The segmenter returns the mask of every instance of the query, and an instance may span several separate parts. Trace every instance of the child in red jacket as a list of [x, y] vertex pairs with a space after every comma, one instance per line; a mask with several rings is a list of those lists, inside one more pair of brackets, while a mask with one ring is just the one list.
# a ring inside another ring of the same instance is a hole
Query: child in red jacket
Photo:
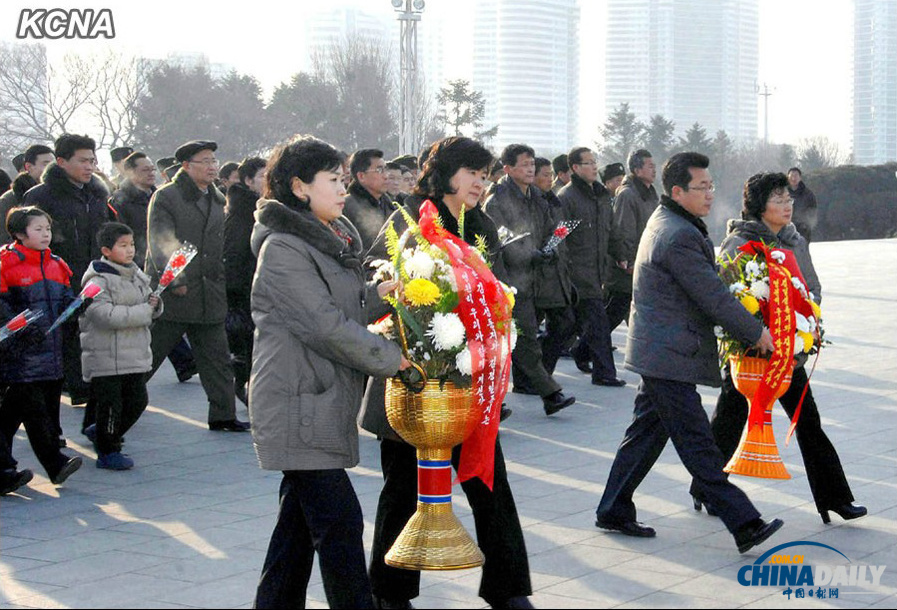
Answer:
[[[41, 342], [26, 344], [14, 356], [6, 355], [0, 363], [0, 385], [8, 386], [0, 411], [0, 431], [11, 449], [14, 434], [23, 422], [33, 450], [54, 484], [61, 484], [82, 465], [81, 458], [68, 456], [59, 451], [58, 416], [63, 377], [61, 332], [58, 328]], [[15, 242], [0, 250], [0, 298], [4, 311], [14, 315], [26, 309], [42, 311], [43, 316], [34, 323], [45, 332], [73, 298], [70, 286], [71, 272], [67, 264], [49, 250], [52, 233], [51, 219], [47, 213], [35, 207], [14, 208], [7, 216], [6, 225]]]

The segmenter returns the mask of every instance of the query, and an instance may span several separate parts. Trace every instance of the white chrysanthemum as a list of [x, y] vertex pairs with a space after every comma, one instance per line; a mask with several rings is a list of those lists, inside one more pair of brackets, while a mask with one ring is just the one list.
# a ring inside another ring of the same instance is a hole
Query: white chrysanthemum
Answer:
[[511, 338], [510, 342], [511, 352], [515, 349], [517, 342], [517, 338], [518, 336], [516, 324], [512, 323], [511, 332]]
[[755, 260], [751, 260], [746, 263], [744, 269], [745, 275], [751, 278], [755, 278], [760, 276], [761, 272], [760, 265]]
[[803, 352], [804, 342], [803, 338], [799, 334], [795, 333], [794, 342], [794, 351], [793, 355], [796, 356]]
[[769, 296], [769, 287], [766, 283], [762, 282], [754, 282], [751, 286], [749, 290], [750, 294], [759, 300], [768, 300]]
[[724, 338], [724, 334], [723, 329], [721, 326], [717, 325], [718, 326], [714, 326], [713, 330], [714, 334], [718, 339], [722, 339]]
[[809, 321], [806, 317], [799, 313], [795, 311], [795, 323], [797, 330], [808, 333], [812, 332], [812, 327]]
[[783, 251], [779, 250], [772, 250], [770, 254], [772, 258], [780, 264], [784, 263], [786, 259], [786, 255]]
[[457, 292], [458, 288], [455, 276], [455, 274], [450, 265], [445, 265], [445, 267], [440, 266], [440, 270], [439, 279], [447, 283], [453, 292]]
[[472, 355], [468, 347], [466, 347], [456, 355], [456, 366], [459, 372], [463, 375], [472, 375]]
[[736, 282], [729, 286], [730, 294], [739, 294], [743, 292], [747, 289], [746, 285], [740, 282]]
[[407, 275], [413, 279], [423, 278], [428, 280], [432, 277], [436, 264], [432, 257], [427, 253], [421, 249], [417, 249], [412, 256], [404, 261], [404, 269]]
[[460, 346], [465, 340], [465, 328], [459, 316], [454, 313], [435, 313], [429, 328], [426, 332], [426, 335], [432, 338], [435, 348], [441, 351], [454, 349]]
[[380, 259], [370, 262], [370, 267], [376, 270], [375, 274], [373, 276], [373, 280], [377, 282], [391, 280], [393, 276], [393, 267], [391, 261]]

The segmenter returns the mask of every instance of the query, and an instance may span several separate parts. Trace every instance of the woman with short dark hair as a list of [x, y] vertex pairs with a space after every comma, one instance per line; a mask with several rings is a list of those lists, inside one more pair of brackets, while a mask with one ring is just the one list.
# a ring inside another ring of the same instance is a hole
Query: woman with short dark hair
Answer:
[[365, 286], [361, 263], [362, 245], [356, 229], [342, 214], [346, 192], [341, 180], [341, 159], [336, 148], [312, 137], [300, 137], [276, 149], [269, 163], [266, 199], [260, 200], [251, 245], [259, 261], [252, 288], [252, 315], [256, 328], [249, 406], [254, 444], [262, 469], [283, 471], [279, 512], [258, 587], [255, 606], [259, 608], [305, 607], [306, 590], [317, 551], [327, 600], [331, 608], [372, 608], [371, 588], [366, 572], [362, 538], [363, 520], [360, 505], [345, 469], [353, 467], [360, 461], [356, 417], [361, 402], [364, 375], [389, 376], [408, 366], [397, 344], [367, 331], [366, 325], [387, 309], [381, 297], [397, 286], [392, 282]]
[[[728, 222], [728, 233], [721, 245], [721, 255], [735, 257], [739, 247], [750, 241], [762, 241], [771, 247], [793, 251], [811, 297], [818, 305], [821, 301], [821, 286], [811, 258], [808, 243], [792, 224], [793, 202], [787, 188], [787, 177], [781, 173], [760, 173], [752, 176], [744, 183], [742, 220], [733, 219]], [[796, 428], [796, 434], [814, 501], [824, 523], [830, 523], [829, 512], [834, 512], [846, 520], [855, 519], [867, 514], [867, 508], [852, 504], [854, 499], [835, 448], [821, 427], [821, 418], [811, 390], [805, 368], [806, 355], [796, 357], [791, 385], [778, 401], [792, 418], [806, 387], [802, 409]], [[711, 423], [715, 440], [727, 461], [731, 457], [738, 445], [748, 414], [748, 401], [735, 389], [728, 365], [725, 366], [721, 393]], [[696, 510], [705, 502], [692, 485], [692, 493]], [[707, 506], [709, 513], [716, 512], [712, 506]]]
[[[385, 379], [371, 378], [365, 397], [361, 426], [379, 437], [384, 484], [378, 504], [371, 561], [371, 582], [376, 601], [381, 608], [411, 608], [410, 600], [419, 595], [420, 572], [387, 566], [384, 560], [386, 554], [415, 510], [417, 499], [417, 458], [415, 448], [403, 441], [389, 425], [385, 411]], [[443, 228], [474, 246], [479, 235], [486, 241], [488, 262], [500, 264], [498, 232], [494, 224], [478, 204], [492, 159], [491, 153], [476, 141], [465, 137], [448, 137], [430, 147], [414, 193], [406, 199], [405, 210], [417, 221], [421, 203], [428, 199], [435, 204]], [[496, 439], [494, 481], [492, 491], [478, 478], [460, 483], [473, 512], [478, 542], [485, 556], [479, 595], [494, 608], [533, 608], [528, 599], [532, 592], [526, 548], [507, 474], [499, 439]], [[392, 222], [400, 236], [406, 227], [402, 214], [397, 211], [389, 219], [368, 253], [368, 260], [386, 257], [385, 230]], [[452, 451], [452, 464], [458, 469], [461, 445]], [[464, 236], [460, 235], [458, 219], [464, 207]]]

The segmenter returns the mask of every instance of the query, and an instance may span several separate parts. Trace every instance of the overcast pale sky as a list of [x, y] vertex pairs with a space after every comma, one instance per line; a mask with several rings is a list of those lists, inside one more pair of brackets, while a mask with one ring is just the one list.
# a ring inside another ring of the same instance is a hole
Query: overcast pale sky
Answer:
[[[204, 52], [212, 61], [232, 64], [238, 71], [255, 75], [269, 91], [303, 66], [303, 20], [311, 13], [340, 2], [354, 4], [390, 17], [394, 14], [389, 0], [301, 0], [288, 3], [262, 3], [195, 1], [167, 3], [108, 0], [102, 3], [74, 2], [66, 6], [112, 10], [117, 34], [114, 41], [45, 41], [54, 56], [71, 49], [81, 52], [102, 51], [109, 45], [124, 52], [162, 58], [171, 51]], [[760, 0], [760, 82], [768, 84], [774, 94], [769, 101], [769, 128], [771, 141], [796, 143], [802, 138], [824, 135], [839, 143], [844, 151], [849, 150], [851, 137], [852, 71], [852, 0]], [[476, 0], [428, 0], [423, 19], [442, 19], [447, 26], [446, 55], [452, 61], [446, 68], [447, 76], [469, 76], [473, 25]], [[584, 52], [594, 59], [590, 74], [604, 69], [602, 38], [606, 0], [580, 0], [582, 21], [581, 38]], [[0, 4], [0, 40], [13, 41], [21, 10], [36, 6], [30, 2], [3, 0]], [[603, 118], [603, 103], [583, 103], [580, 126], [583, 143], [591, 143]], [[594, 79], [580, 79], [583, 99], [602, 100], [601, 78], [593, 90], [588, 88]], [[760, 105], [758, 135], [762, 136], [763, 113]]]

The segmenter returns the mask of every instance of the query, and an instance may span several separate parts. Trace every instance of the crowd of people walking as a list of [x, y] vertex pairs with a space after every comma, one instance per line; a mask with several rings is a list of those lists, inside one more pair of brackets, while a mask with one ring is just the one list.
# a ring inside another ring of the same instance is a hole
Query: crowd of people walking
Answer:
[[[493, 274], [516, 290], [513, 314], [520, 335], [512, 354], [513, 392], [538, 396], [547, 417], [576, 403], [553, 376], [559, 359], [566, 356], [604, 392], [627, 386], [616, 370], [611, 332], [626, 322], [625, 368], [640, 375], [633, 418], [616, 455], [596, 515], [596, 527], [624, 535], [651, 538], [657, 532], [638, 521], [633, 495], [670, 438], [691, 476], [694, 507], [720, 517], [742, 553], [763, 542], [782, 526], [781, 519], [765, 522], [747, 497], [722, 471], [743, 429], [747, 406], [718, 360], [715, 324], [764, 353], [775, 350], [771, 335], [730, 293], [717, 274], [713, 247], [703, 221], [715, 199], [710, 158], [696, 153], [676, 153], [663, 165], [658, 197], [657, 167], [649, 150], [637, 149], [624, 161], [600, 166], [595, 152], [583, 146], [549, 160], [525, 144], [508, 145], [496, 158], [482, 144], [465, 137], [444, 138], [415, 156], [386, 160], [380, 149], [365, 148], [348, 155], [311, 136], [298, 136], [262, 156], [220, 165], [215, 141], [190, 140], [158, 163], [127, 146], [110, 151], [119, 174], [110, 179], [98, 171], [96, 144], [90, 137], [64, 134], [50, 147], [36, 143], [21, 155], [21, 171], [0, 198], [5, 244], [0, 252], [0, 324], [29, 309], [42, 315], [0, 345], [0, 494], [13, 493], [34, 477], [13, 458], [13, 439], [21, 424], [51, 482], [60, 486], [83, 465], [83, 457], [68, 454], [59, 418], [62, 392], [72, 405], [86, 404], [81, 431], [95, 445], [97, 469], [126, 470], [135, 467], [122, 442], [148, 405], [147, 381], [168, 358], [183, 382], [197, 373], [208, 400], [208, 430], [251, 434], [261, 468], [283, 472], [279, 512], [256, 594], [256, 607], [302, 607], [316, 552], [330, 607], [409, 608], [419, 593], [419, 573], [387, 566], [384, 557], [413, 511], [416, 501], [416, 452], [390, 426], [385, 415], [384, 380], [411, 365], [396, 344], [367, 330], [367, 325], [391, 311], [385, 295], [401, 288], [395, 281], [375, 282], [372, 261], [386, 257], [386, 226], [401, 230], [425, 200], [433, 201], [444, 229], [471, 245], [484, 243]], [[492, 489], [476, 478], [461, 484], [472, 508], [478, 542], [485, 555], [480, 596], [494, 608], [529, 608], [532, 593], [526, 547], [499, 437], [495, 446], [495, 475]], [[813, 211], [815, 201], [796, 169], [750, 176], [745, 185], [742, 218], [730, 221], [723, 253], [756, 239], [794, 252], [816, 302], [823, 294], [807, 246], [813, 217], [795, 218], [794, 198]], [[834, 447], [825, 434], [802, 360], [796, 358], [792, 386], [780, 400], [790, 416], [803, 399], [797, 435], [816, 506], [826, 524], [832, 512], [850, 520], [867, 513], [854, 499]], [[364, 556], [362, 510], [346, 471], [359, 463], [358, 424], [378, 437], [383, 477], [369, 568]], [[196, 256], [160, 295], [158, 287], [170, 256], [186, 242], [196, 247]], [[711, 422], [704, 411], [695, 385], [723, 387]], [[577, 224], [555, 249], [544, 246], [564, 222]], [[250, 422], [237, 418], [237, 401], [247, 404]], [[88, 284], [100, 289], [84, 299], [79, 296]], [[56, 328], [54, 323], [74, 307], [74, 315]]]

